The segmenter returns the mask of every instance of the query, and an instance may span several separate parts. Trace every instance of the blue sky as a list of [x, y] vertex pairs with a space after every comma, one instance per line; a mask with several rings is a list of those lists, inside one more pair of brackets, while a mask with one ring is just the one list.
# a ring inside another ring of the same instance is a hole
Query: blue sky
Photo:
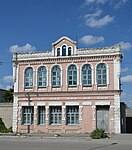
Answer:
[[62, 36], [67, 36], [75, 41], [77, 39], [79, 48], [88, 47], [106, 47], [115, 45], [120, 44], [122, 47], [123, 60], [122, 63], [122, 73], [121, 77], [122, 85], [122, 100], [130, 106], [132, 106], [132, 44], [132, 0], [0, 0], [0, 88], [8, 89], [13, 85], [12, 80], [12, 53], [15, 52], [38, 51], [44, 51], [51, 50], [52, 43]]

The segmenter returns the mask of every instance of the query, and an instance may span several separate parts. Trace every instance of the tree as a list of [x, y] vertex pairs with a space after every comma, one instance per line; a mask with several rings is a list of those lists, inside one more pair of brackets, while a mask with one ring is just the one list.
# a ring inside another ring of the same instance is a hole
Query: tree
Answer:
[[15, 89], [11, 88], [7, 91], [4, 91], [2, 95], [3, 100], [1, 101], [4, 102], [13, 102], [13, 94], [14, 90]]

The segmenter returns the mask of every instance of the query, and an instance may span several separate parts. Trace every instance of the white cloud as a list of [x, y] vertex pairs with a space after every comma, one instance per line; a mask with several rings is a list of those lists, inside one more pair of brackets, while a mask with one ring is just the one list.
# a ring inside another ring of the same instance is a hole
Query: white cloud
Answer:
[[4, 81], [2, 82], [8, 83], [12, 83], [13, 82], [13, 78], [10, 74], [9, 76], [4, 76], [2, 80]]
[[126, 68], [122, 68], [121, 71], [122, 72], [127, 72], [128, 71], [128, 67], [124, 67]]
[[119, 0], [118, 3], [115, 4], [114, 9], [118, 9], [125, 5], [128, 1], [129, 0]]
[[22, 52], [31, 52], [36, 50], [36, 48], [30, 44], [29, 43], [25, 44], [26, 45], [19, 47], [21, 46], [15, 45], [9, 47], [9, 51], [12, 53], [16, 53], [19, 52], [17, 53]]
[[7, 85], [5, 89], [8, 90], [12, 88], [12, 86], [11, 85]]
[[132, 75], [128, 75], [126, 76], [121, 78], [121, 81], [127, 83], [128, 83], [132, 82]]
[[0, 84], [0, 89], [3, 89], [3, 85]]
[[97, 10], [95, 13], [91, 14], [86, 14], [84, 17], [86, 26], [92, 27], [92, 28], [105, 26], [106, 25], [112, 22], [113, 22], [114, 19], [115, 18], [109, 15], [107, 15], [101, 18], [96, 18], [99, 17], [100, 17], [101, 13], [102, 15], [102, 10]]
[[82, 37], [79, 41], [84, 44], [89, 45], [98, 44], [96, 43], [104, 42], [104, 37], [100, 36], [86, 35]]
[[132, 44], [129, 42], [122, 42], [124, 41], [120, 42], [117, 44], [122, 46], [120, 47], [124, 50], [128, 50], [132, 48]]
[[95, 3], [99, 4], [103, 4], [107, 2], [109, 0], [85, 0], [85, 4], [88, 5]]

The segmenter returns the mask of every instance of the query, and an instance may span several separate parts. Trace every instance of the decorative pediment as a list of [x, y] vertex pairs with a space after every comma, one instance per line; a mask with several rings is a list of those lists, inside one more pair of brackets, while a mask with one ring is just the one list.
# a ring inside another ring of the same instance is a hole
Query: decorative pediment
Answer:
[[70, 42], [74, 44], [76, 44], [76, 41], [74, 41], [69, 38], [65, 36], [63, 36], [56, 41], [57, 42], [52, 43], [52, 46], [56, 45], [61, 42], [63, 41], [65, 44], [66, 41]]

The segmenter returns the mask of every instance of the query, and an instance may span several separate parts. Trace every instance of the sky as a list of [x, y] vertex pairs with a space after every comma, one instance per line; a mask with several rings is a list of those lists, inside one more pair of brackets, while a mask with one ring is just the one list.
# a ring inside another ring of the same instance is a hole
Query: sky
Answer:
[[51, 51], [53, 43], [58, 39], [63, 36], [67, 36], [73, 40], [77, 40], [78, 46], [80, 48], [86, 48], [107, 47], [115, 45], [121, 45], [123, 57], [121, 67], [121, 87], [123, 91], [121, 97], [121, 101], [125, 102], [130, 108], [132, 105], [132, 0], [0, 0], [0, 88], [4, 89], [8, 89], [13, 86], [12, 77], [12, 54], [15, 52], [43, 51]]

